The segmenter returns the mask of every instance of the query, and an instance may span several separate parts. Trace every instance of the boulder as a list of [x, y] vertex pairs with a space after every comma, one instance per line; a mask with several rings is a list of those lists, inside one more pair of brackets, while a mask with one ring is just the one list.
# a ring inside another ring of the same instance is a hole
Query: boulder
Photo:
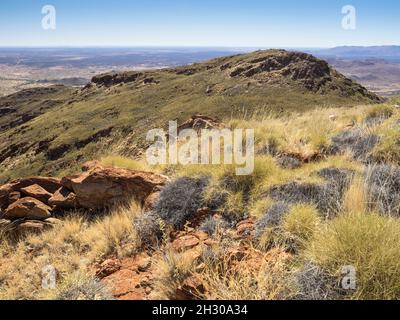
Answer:
[[27, 178], [23, 178], [11, 181], [11, 182], [4, 185], [0, 187], [0, 209], [6, 209], [13, 202], [10, 202], [10, 195], [14, 192], [20, 192], [22, 188], [28, 187], [32, 185], [38, 185], [50, 193], [54, 193], [56, 191], [61, 187], [61, 183], [60, 179], [56, 178], [46, 177], [29, 177]]
[[142, 204], [151, 193], [156, 192], [166, 183], [167, 177], [153, 173], [128, 170], [129, 169], [113, 168], [97, 167], [90, 171], [75, 176], [63, 178], [61, 182], [63, 186], [75, 193], [78, 206], [88, 209], [100, 209], [118, 203], [123, 203], [130, 199], [134, 199]]
[[53, 195], [37, 184], [35, 184], [21, 189], [21, 192], [27, 196], [34, 198], [44, 203], [47, 203], [48, 201], [52, 196]]
[[76, 195], [71, 191], [65, 187], [61, 187], [60, 189], [56, 191], [48, 201], [49, 205], [54, 206], [61, 209], [72, 209], [77, 207]]
[[46, 219], [50, 217], [51, 208], [35, 198], [28, 197], [24, 198], [18, 200], [9, 206], [6, 210], [4, 216], [7, 219], [15, 220], [16, 219], [35, 219], [42, 220]]

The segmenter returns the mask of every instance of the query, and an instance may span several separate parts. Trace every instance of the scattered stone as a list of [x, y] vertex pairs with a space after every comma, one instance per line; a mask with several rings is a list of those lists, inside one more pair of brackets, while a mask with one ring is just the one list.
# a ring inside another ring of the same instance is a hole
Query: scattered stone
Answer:
[[235, 238], [237, 239], [241, 239], [250, 238], [253, 233], [255, 227], [256, 219], [254, 218], [250, 218], [245, 220], [244, 220], [237, 224], [236, 229], [236, 234]]
[[221, 125], [221, 123], [215, 119], [214, 119], [210, 117], [199, 114], [193, 116], [188, 120], [178, 127], [178, 132], [187, 129], [201, 130], [202, 129], [218, 129]]
[[96, 276], [98, 279], [102, 279], [120, 270], [121, 268], [121, 264], [120, 260], [114, 259], [108, 259], [101, 264], [99, 268], [96, 272]]
[[10, 205], [7, 209], [4, 214], [5, 218], [13, 220], [14, 219], [35, 219], [42, 220], [46, 219], [50, 217], [51, 208], [40, 201], [30, 197], [26, 197], [28, 198], [23, 198]]
[[197, 273], [194, 273], [183, 281], [181, 285], [177, 287], [176, 294], [173, 300], [197, 300], [206, 293], [206, 284], [201, 274]]
[[10, 204], [10, 195], [16, 192], [20, 192], [24, 188], [34, 185], [38, 185], [50, 193], [54, 193], [56, 191], [61, 187], [61, 183], [60, 179], [56, 178], [46, 177], [30, 177], [26, 178], [23, 178], [11, 181], [11, 182], [4, 185], [0, 187], [0, 209], [5, 210], [12, 202]]
[[199, 245], [200, 243], [200, 241], [196, 236], [192, 235], [185, 235], [175, 240], [172, 244], [172, 248], [177, 252], [183, 252], [193, 248]]

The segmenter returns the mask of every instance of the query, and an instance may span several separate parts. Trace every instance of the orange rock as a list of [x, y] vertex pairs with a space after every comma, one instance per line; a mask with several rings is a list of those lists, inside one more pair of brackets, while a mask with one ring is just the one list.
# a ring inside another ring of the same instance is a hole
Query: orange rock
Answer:
[[43, 220], [50, 217], [51, 208], [38, 200], [30, 197], [20, 199], [9, 206], [5, 212], [4, 217], [11, 220], [24, 218], [25, 219], [34, 219]]
[[185, 235], [175, 240], [172, 244], [172, 248], [177, 252], [183, 252], [187, 250], [191, 249], [199, 245], [200, 243], [200, 241], [196, 236], [192, 235]]
[[115, 259], [108, 259], [101, 264], [99, 268], [96, 272], [96, 277], [100, 279], [102, 279], [120, 270], [121, 268], [121, 263], [119, 260]]
[[14, 180], [7, 184], [0, 186], [0, 209], [6, 209], [10, 205], [9, 198], [10, 194], [14, 192], [19, 192], [23, 188], [33, 185], [38, 185], [50, 193], [54, 193], [56, 191], [61, 187], [61, 183], [60, 179], [56, 178], [46, 177], [28, 177]]
[[206, 287], [205, 282], [201, 274], [195, 273], [184, 280], [181, 285], [177, 287], [175, 299], [178, 300], [194, 300], [198, 299], [203, 295], [204, 295], [206, 291]]
[[22, 223], [17, 226], [15, 231], [20, 234], [31, 233], [40, 233], [54, 226], [54, 224], [48, 223], [44, 221], [33, 220], [29, 220]]
[[61, 187], [60, 189], [56, 191], [48, 201], [49, 205], [54, 206], [61, 209], [72, 209], [77, 207], [77, 204], [76, 195], [68, 189], [64, 187]]
[[236, 234], [235, 239], [242, 239], [248, 237], [250, 237], [253, 231], [254, 231], [255, 219], [251, 218], [250, 219], [244, 220], [237, 224], [236, 229]]
[[141, 203], [152, 193], [158, 191], [160, 187], [164, 185], [168, 177], [152, 173], [116, 168], [107, 168], [101, 167], [77, 176], [67, 177], [63, 178], [61, 182], [63, 186], [74, 192], [79, 206], [88, 209], [96, 209], [106, 207], [116, 203], [124, 202], [131, 199], [134, 199]]
[[38, 184], [34, 184], [24, 188], [21, 188], [21, 192], [27, 196], [34, 198], [44, 203], [47, 203], [48, 201], [52, 196], [52, 194], [43, 188], [39, 185]]
[[144, 212], [148, 212], [153, 210], [154, 208], [155, 203], [157, 200], [160, 194], [160, 192], [155, 192], [151, 194], [145, 199], [143, 207]]

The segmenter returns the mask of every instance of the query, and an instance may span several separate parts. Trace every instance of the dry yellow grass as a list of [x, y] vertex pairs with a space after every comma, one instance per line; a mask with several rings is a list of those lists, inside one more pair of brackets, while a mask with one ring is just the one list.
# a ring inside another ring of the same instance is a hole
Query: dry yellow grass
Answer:
[[400, 295], [400, 220], [393, 218], [383, 217], [374, 213], [357, 212], [359, 213], [344, 213], [336, 219], [320, 228], [311, 244], [307, 247], [306, 257], [332, 275], [340, 278], [343, 266], [354, 266], [356, 273], [356, 291], [351, 293], [351, 299], [398, 299]]
[[41, 284], [43, 268], [49, 265], [53, 266], [57, 272], [58, 276], [57, 287], [62, 286], [71, 274], [77, 273], [91, 277], [93, 264], [109, 256], [122, 257], [133, 254], [140, 244], [133, 226], [133, 219], [141, 210], [133, 203], [131, 207], [117, 209], [108, 216], [91, 221], [82, 217], [80, 213], [74, 214], [64, 220], [63, 224], [51, 230], [38, 235], [30, 235], [16, 244], [5, 241], [1, 243], [0, 258], [2, 262], [0, 266], [0, 278], [3, 284], [0, 290], [0, 299], [35, 299], [48, 298], [53, 293], [42, 288]]
[[367, 212], [367, 201], [365, 191], [365, 182], [363, 177], [359, 176], [355, 176], [352, 181], [347, 192], [344, 197], [344, 202], [343, 207], [344, 211], [349, 212]]

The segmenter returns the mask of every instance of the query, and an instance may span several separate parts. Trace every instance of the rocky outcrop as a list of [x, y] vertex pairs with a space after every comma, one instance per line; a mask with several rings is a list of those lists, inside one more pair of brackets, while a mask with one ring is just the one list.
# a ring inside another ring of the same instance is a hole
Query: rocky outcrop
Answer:
[[23, 178], [11, 181], [11, 182], [0, 187], [0, 211], [5, 210], [8, 206], [14, 202], [15, 198], [18, 198], [18, 193], [22, 194], [22, 189], [35, 185], [40, 187], [49, 193], [53, 193], [58, 190], [61, 186], [61, 180], [57, 178], [45, 177], [29, 177], [27, 178]]
[[132, 198], [142, 204], [149, 195], [160, 190], [160, 188], [167, 182], [167, 177], [149, 172], [134, 171], [125, 169], [115, 168], [109, 168], [98, 166], [91, 170], [82, 174], [70, 177], [66, 177], [62, 179], [62, 183], [63, 187], [73, 192], [76, 196], [76, 202], [78, 207], [89, 209], [97, 209], [106, 207], [114, 204], [126, 202]]
[[61, 179], [48, 177], [31, 177], [15, 180], [0, 187], [0, 230], [24, 232], [29, 231], [38, 232], [55, 225], [57, 220], [51, 220], [53, 216], [70, 209], [87, 209], [91, 210], [104, 209], [116, 204], [127, 202], [133, 199], [144, 205], [146, 201], [147, 205], [155, 199], [160, 190], [167, 180], [167, 177], [149, 172], [134, 171], [125, 169], [103, 167], [99, 162], [93, 161], [83, 165], [84, 172], [78, 175]]

